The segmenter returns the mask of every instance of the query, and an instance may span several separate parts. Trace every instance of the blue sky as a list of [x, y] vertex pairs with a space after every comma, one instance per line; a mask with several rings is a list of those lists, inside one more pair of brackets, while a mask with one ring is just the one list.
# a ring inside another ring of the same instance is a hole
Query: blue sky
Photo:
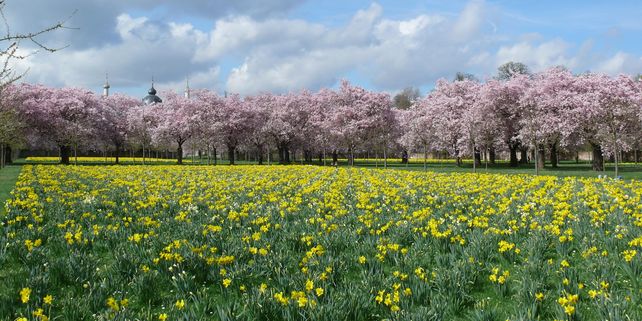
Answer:
[[[75, 86], [100, 91], [105, 72], [109, 72], [112, 91], [142, 96], [149, 86], [149, 81], [154, 75], [158, 90], [182, 90], [186, 77], [194, 87], [249, 94], [265, 91], [283, 92], [336, 86], [342, 78], [370, 89], [393, 93], [409, 85], [428, 91], [440, 77], [451, 78], [458, 71], [470, 72], [482, 80], [493, 76], [498, 65], [508, 61], [523, 61], [535, 72], [556, 65], [564, 65], [576, 72], [592, 71], [612, 74], [623, 73], [636, 74], [642, 72], [642, 46], [640, 42], [642, 1], [484, 1], [480, 0], [460, 1], [349, 1], [249, 0], [177, 1], [127, 0], [99, 1], [61, 0], [57, 1], [37, 0], [23, 1], [9, 0], [5, 10], [12, 29], [19, 31], [42, 27], [64, 18], [77, 9], [67, 24], [78, 29], [58, 31], [41, 39], [52, 45], [69, 45], [65, 50], [52, 54], [40, 52], [19, 63], [17, 67], [28, 71], [26, 81], [56, 86]], [[22, 49], [29, 53], [34, 49], [24, 42]]]

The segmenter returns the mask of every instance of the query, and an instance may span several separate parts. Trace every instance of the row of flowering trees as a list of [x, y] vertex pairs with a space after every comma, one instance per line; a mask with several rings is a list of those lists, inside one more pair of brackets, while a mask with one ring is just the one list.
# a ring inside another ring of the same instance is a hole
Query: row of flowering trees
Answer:
[[449, 151], [454, 156], [473, 155], [478, 164], [481, 151], [488, 152], [492, 160], [497, 149], [508, 151], [511, 165], [516, 167], [518, 150], [523, 155], [530, 149], [534, 151], [536, 169], [543, 168], [546, 151], [549, 150], [552, 166], [556, 167], [558, 162], [557, 156], [560, 149], [577, 151], [587, 146], [592, 150], [594, 170], [603, 170], [603, 155], [614, 156], [617, 176], [619, 158], [622, 151], [639, 150], [642, 137], [642, 83], [624, 75], [615, 77], [599, 74], [572, 75], [567, 69], [557, 67], [534, 75], [516, 75], [506, 81], [492, 80], [482, 84], [467, 80], [453, 82], [439, 81], [434, 91], [421, 101], [410, 111], [409, 132], [401, 138], [406, 146]]
[[314, 154], [334, 153], [336, 157], [343, 150], [350, 154], [389, 141], [389, 145], [395, 145], [391, 132], [398, 127], [388, 94], [368, 91], [344, 82], [339, 91], [323, 90], [316, 93], [304, 92], [283, 95], [263, 94], [243, 98], [237, 95], [222, 97], [209, 90], [196, 90], [189, 99], [169, 91], [162, 103], [146, 106], [139, 100], [125, 95], [99, 96], [87, 90], [75, 88], [51, 88], [40, 85], [22, 84], [10, 87], [2, 96], [1, 108], [18, 113], [16, 130], [7, 131], [7, 143], [19, 142], [30, 149], [59, 149], [62, 163], [68, 163], [71, 153], [78, 150], [103, 150], [107, 148], [115, 152], [117, 158], [125, 148], [149, 150], [174, 149], [180, 164], [186, 147], [211, 155], [222, 148], [226, 150], [230, 163], [234, 163], [238, 149], [255, 152], [261, 162], [272, 151], [278, 151], [279, 162], [288, 163], [293, 150], [301, 151], [310, 162]]
[[197, 90], [188, 98], [169, 92], [160, 104], [143, 106], [140, 100], [122, 95], [102, 97], [83, 89], [67, 88], [57, 89], [39, 85], [23, 84], [7, 88], [2, 94], [0, 115], [15, 115], [8, 129], [0, 134], [3, 145], [19, 141], [30, 148], [60, 149], [62, 163], [69, 162], [70, 152], [78, 150], [113, 150], [117, 156], [125, 149], [175, 149], [180, 164], [185, 147], [211, 155], [224, 148], [232, 165], [239, 150], [253, 152], [260, 162], [277, 151], [280, 163], [289, 163], [293, 151], [298, 151], [310, 162], [315, 155], [324, 161], [328, 153], [336, 160], [340, 152], [353, 161], [355, 153], [366, 151], [386, 157], [390, 151], [445, 152], [458, 159], [465, 156], [473, 157], [477, 167], [482, 154], [493, 163], [498, 153], [506, 155], [513, 167], [518, 164], [518, 153], [524, 161], [529, 150], [534, 151], [536, 168], [543, 167], [545, 155], [549, 154], [552, 165], [556, 167], [559, 150], [578, 150], [589, 147], [593, 152], [594, 170], [603, 170], [603, 156], [612, 154], [617, 164], [621, 152], [640, 148], [642, 137], [641, 124], [642, 84], [627, 76], [611, 77], [599, 74], [574, 75], [562, 68], [554, 68], [534, 75], [516, 75], [506, 80], [490, 80], [483, 83], [466, 79], [452, 82], [439, 80], [434, 90], [407, 110], [394, 108], [389, 94], [369, 91], [345, 82], [337, 90], [323, 89], [315, 93], [305, 91], [280, 95], [266, 93], [247, 97], [232, 95], [224, 98], [209, 90]]

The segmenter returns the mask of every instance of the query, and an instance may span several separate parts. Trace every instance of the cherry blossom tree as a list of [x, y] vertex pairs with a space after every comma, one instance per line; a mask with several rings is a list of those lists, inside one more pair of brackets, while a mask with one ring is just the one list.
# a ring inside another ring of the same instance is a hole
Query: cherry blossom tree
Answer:
[[254, 96], [246, 97], [245, 102], [248, 108], [249, 113], [249, 120], [250, 124], [247, 138], [248, 144], [252, 146], [257, 154], [258, 161], [259, 165], [262, 165], [264, 160], [263, 157], [267, 152], [269, 158], [269, 151], [270, 133], [268, 125], [270, 118], [270, 113], [271, 107], [275, 105], [275, 96], [268, 93], [264, 93]]
[[10, 163], [12, 158], [11, 151], [24, 143], [25, 131], [27, 128], [25, 123], [20, 116], [17, 104], [17, 96], [19, 93], [15, 86], [7, 86], [0, 89], [0, 168], [4, 167], [6, 163]]
[[95, 129], [91, 124], [99, 103], [97, 96], [89, 91], [77, 88], [70, 88], [54, 89], [39, 85], [21, 84], [18, 89], [21, 93], [17, 99], [20, 101], [20, 114], [28, 125], [38, 137], [38, 141], [41, 145], [50, 142], [59, 147], [62, 164], [69, 164], [69, 159], [72, 148], [76, 150], [83, 143], [87, 143], [87, 138], [92, 137]]
[[[350, 164], [354, 166], [354, 153], [356, 148], [375, 137], [378, 138], [377, 145], [382, 146], [385, 154], [389, 145], [394, 139], [391, 135], [396, 125], [393, 119], [392, 104], [388, 94], [370, 92], [358, 86], [353, 86], [348, 82], [344, 80], [332, 104], [334, 105], [328, 118], [329, 125], [331, 132], [331, 138], [337, 148], [342, 147], [347, 150], [349, 156]], [[334, 159], [336, 155], [336, 149], [333, 154]]]
[[377, 150], [377, 146], [383, 150], [384, 162], [384, 168], [387, 167], [388, 152], [396, 141], [398, 137], [402, 132], [399, 121], [401, 112], [394, 108], [389, 94], [385, 93], [372, 92], [368, 92], [364, 99], [359, 105], [362, 110], [362, 117], [360, 127], [363, 133], [361, 138], [364, 143], [370, 143], [365, 146], [370, 145], [372, 149]]
[[[182, 162], [184, 143], [190, 140], [192, 151], [213, 150], [215, 162], [217, 147], [227, 148], [230, 164], [234, 164], [237, 150], [255, 151], [261, 164], [266, 151], [270, 158], [270, 146], [278, 148], [280, 163], [289, 163], [291, 155], [303, 154], [301, 159], [311, 163], [313, 153], [319, 153], [320, 163], [325, 163], [326, 151], [332, 151], [333, 163], [337, 162], [339, 152], [346, 152], [353, 165], [355, 152], [382, 153], [386, 160], [390, 149], [422, 150], [426, 159], [428, 151], [447, 152], [461, 164], [461, 157], [472, 155], [474, 171], [480, 165], [482, 152], [493, 162], [496, 148], [506, 145], [512, 166], [518, 165], [517, 150], [535, 149], [536, 171], [543, 168], [545, 149], [549, 148], [552, 166], [556, 166], [558, 150], [577, 150], [588, 144], [593, 150], [594, 169], [603, 170], [603, 155], [614, 157], [618, 175], [621, 153], [637, 147], [641, 141], [642, 85], [626, 76], [612, 77], [594, 74], [575, 76], [563, 68], [553, 68], [534, 75], [514, 74], [504, 80], [490, 80], [484, 83], [468, 79], [450, 82], [442, 79], [428, 96], [418, 101], [408, 110], [395, 109], [388, 94], [370, 91], [343, 81], [338, 90], [323, 89], [316, 93], [304, 91], [279, 95], [265, 93], [249, 97], [234, 95], [224, 98], [211, 91], [197, 89], [191, 99], [170, 92], [163, 104], [142, 107], [136, 99], [120, 95], [103, 98], [83, 89], [65, 88], [58, 89], [25, 84], [6, 87], [0, 102], [0, 145], [23, 140], [29, 147], [42, 148], [58, 147], [62, 162], [68, 163], [71, 150], [95, 148], [101, 144], [114, 146], [117, 158], [125, 143], [143, 148], [143, 160], [152, 143], [156, 148], [172, 145], [177, 149], [178, 162]], [[21, 123], [31, 129], [22, 134]]]
[[603, 163], [603, 155], [613, 155], [615, 162], [615, 175], [619, 176], [619, 164], [620, 152], [629, 150], [633, 145], [636, 136], [640, 136], [640, 123], [636, 120], [642, 100], [638, 85], [630, 77], [623, 75], [613, 78], [603, 74], [589, 74], [578, 77], [579, 89], [579, 98], [582, 103], [577, 106], [573, 112], [576, 128], [593, 149], [593, 170], [604, 170]]
[[293, 147], [302, 141], [301, 136], [302, 132], [308, 127], [310, 119], [310, 114], [308, 111], [308, 106], [313, 100], [312, 93], [305, 91], [300, 94], [292, 93], [276, 96], [271, 100], [272, 106], [270, 116], [267, 125], [267, 131], [270, 135], [278, 150], [279, 154], [279, 162], [283, 164], [290, 162], [290, 153]]
[[192, 139], [198, 140], [200, 144], [204, 146], [207, 152], [208, 164], [211, 163], [212, 157], [215, 165], [217, 162], [217, 149], [220, 143], [218, 133], [219, 125], [218, 121], [221, 113], [225, 106], [225, 98], [212, 91], [203, 89], [201, 90], [196, 90], [192, 92], [192, 99], [196, 100], [192, 127], [194, 132]]
[[[326, 153], [329, 151], [336, 150], [336, 146], [333, 145], [331, 133], [332, 131], [331, 116], [337, 100], [337, 93], [331, 89], [324, 88], [314, 95], [315, 107], [316, 105], [315, 111], [310, 118], [310, 124], [311, 130], [308, 131], [310, 143], [316, 145], [316, 150], [319, 154], [319, 163], [325, 166], [326, 164]], [[337, 154], [333, 153], [334, 162], [336, 162]]]
[[452, 156], [457, 158], [457, 164], [461, 166], [461, 158], [465, 153], [467, 149], [472, 151], [476, 147], [469, 145], [472, 143], [474, 146], [475, 127], [478, 122], [477, 117], [471, 112], [464, 120], [464, 115], [468, 109], [472, 109], [476, 102], [476, 95], [478, 91], [477, 83], [469, 80], [450, 82], [444, 79], [440, 79], [437, 83], [436, 87], [425, 99], [426, 112], [431, 115], [436, 139], [434, 142], [436, 149], [446, 151]]
[[127, 141], [130, 127], [128, 123], [128, 115], [130, 111], [135, 110], [134, 108], [141, 105], [141, 101], [132, 97], [120, 94], [110, 96], [102, 97], [100, 102], [97, 106], [98, 108], [95, 116], [92, 120], [92, 126], [97, 129], [95, 133], [98, 139], [110, 144], [114, 147], [115, 155], [115, 164], [119, 163], [120, 154]]
[[510, 166], [514, 167], [518, 165], [517, 152], [521, 145], [519, 138], [519, 127], [522, 111], [520, 107], [520, 101], [525, 89], [523, 86], [526, 82], [522, 79], [529, 76], [518, 74], [506, 81], [490, 80], [481, 87], [480, 99], [485, 106], [486, 110], [493, 113], [493, 117], [500, 122], [501, 136], [509, 151]]
[[416, 150], [421, 150], [423, 153], [424, 162], [423, 163], [424, 170], [427, 170], [427, 166], [428, 152], [433, 150], [433, 144], [436, 140], [435, 132], [432, 119], [424, 105], [426, 100], [422, 100], [415, 104], [408, 110], [401, 114], [398, 114], [399, 122], [402, 123], [405, 129], [399, 139], [400, 144], [406, 149], [411, 151]]
[[497, 116], [481, 98], [481, 92], [483, 85], [478, 88], [480, 89], [474, 108], [477, 121], [474, 128], [475, 142], [474, 146], [477, 146], [479, 151], [476, 153], [476, 157], [479, 163], [480, 151], [484, 151], [486, 163], [486, 167], [488, 167], [488, 163], [495, 164], [496, 152], [497, 146], [503, 145], [501, 121]]
[[461, 96], [464, 107], [459, 119], [460, 131], [460, 137], [457, 143], [460, 151], [460, 155], [473, 155], [473, 172], [476, 172], [477, 166], [481, 165], [481, 150], [485, 145], [483, 141], [484, 120], [486, 114], [485, 105], [479, 102], [480, 86], [477, 82], [467, 80], [455, 82], [464, 89], [465, 93]]
[[141, 105], [133, 108], [127, 111], [127, 142], [130, 147], [133, 150], [140, 148], [142, 149], [142, 162], [144, 165], [145, 161], [146, 149], [149, 150], [152, 140], [151, 131], [155, 126], [157, 118], [152, 113], [149, 106]]
[[247, 138], [249, 134], [251, 124], [251, 119], [252, 115], [246, 103], [242, 100], [240, 96], [235, 94], [224, 98], [224, 103], [218, 111], [215, 117], [215, 134], [219, 140], [228, 150], [229, 165], [234, 165], [235, 161], [235, 155], [237, 147], [243, 143]]
[[522, 110], [522, 116], [519, 122], [520, 127], [519, 136], [520, 140], [535, 150], [536, 164], [536, 172], [544, 167], [545, 157], [545, 149], [548, 145], [550, 149], [551, 166], [557, 167], [558, 160], [557, 155], [560, 145], [566, 146], [571, 135], [570, 114], [578, 102], [575, 77], [565, 68], [556, 67], [534, 75], [534, 79], [523, 78], [516, 80], [524, 82], [521, 87], [526, 88], [521, 100]]
[[177, 156], [177, 164], [183, 164], [183, 147], [185, 142], [192, 137], [194, 131], [192, 127], [195, 123], [192, 118], [195, 115], [194, 110], [196, 110], [197, 101], [186, 98], [173, 92], [169, 92], [162, 103], [152, 105], [143, 108], [144, 111], [148, 111], [150, 116], [154, 119], [154, 124], [151, 129], [151, 137], [153, 142], [160, 144], [166, 142], [175, 144]]

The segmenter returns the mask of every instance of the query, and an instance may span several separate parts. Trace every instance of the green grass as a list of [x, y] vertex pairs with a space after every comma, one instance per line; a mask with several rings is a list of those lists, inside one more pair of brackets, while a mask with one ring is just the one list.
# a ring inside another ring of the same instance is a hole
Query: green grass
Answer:
[[2, 206], [0, 209], [0, 216], [4, 215], [5, 210], [4, 205], [14, 187], [19, 174], [23, 166], [17, 165], [8, 165], [8, 166], [0, 170], [0, 203]]
[[[577, 163], [569, 161], [565, 161], [560, 163], [556, 169], [547, 164], [544, 169], [539, 171], [539, 175], [547, 175], [563, 177], [571, 176], [578, 177], [595, 177], [602, 176], [615, 177], [614, 164], [610, 163], [605, 164], [605, 171], [601, 172], [593, 171], [590, 163], [586, 162]], [[517, 167], [511, 167], [505, 163], [500, 163], [486, 167], [484, 163], [475, 170], [479, 173], [512, 174], [535, 174], [534, 164], [521, 164]], [[458, 172], [473, 173], [473, 165], [469, 162], [461, 166], [451, 163], [433, 164], [428, 164], [427, 170], [437, 172]], [[619, 175], [624, 179], [629, 179], [642, 180], [642, 163], [638, 164], [627, 164], [619, 165]], [[420, 171], [424, 169], [423, 164], [416, 164], [416, 163], [405, 165], [398, 162], [388, 163], [388, 168]], [[382, 168], [382, 164], [362, 163], [355, 163], [355, 166], [372, 168], [377, 167]], [[343, 164], [339, 166], [348, 166]]]
[[[641, 234], [637, 209], [642, 193], [642, 183], [634, 181], [556, 179], [552, 177], [453, 174], [446, 175], [399, 170], [374, 170], [305, 166], [26, 166], [9, 215], [1, 220], [5, 228], [0, 240], [0, 293], [0, 320], [12, 321], [42, 306], [45, 295], [54, 295], [54, 304], [48, 314], [52, 320], [158, 320], [161, 313], [168, 313], [168, 320], [443, 320], [466, 321], [497, 320], [642, 320], [641, 259], [639, 252], [628, 260], [622, 255]], [[407, 287], [412, 293], [400, 298], [401, 312], [395, 313], [380, 293], [404, 292]], [[575, 313], [567, 317], [558, 299], [573, 294], [581, 296]], [[313, 308], [294, 299], [294, 290], [317, 302]], [[23, 287], [33, 290], [29, 303], [21, 303], [19, 293]], [[128, 307], [108, 307], [109, 298], [129, 301]], [[306, 288], [308, 280], [325, 291], [322, 296]], [[605, 295], [590, 299], [589, 290], [604, 290]], [[489, 276], [510, 272], [500, 284]], [[219, 263], [223, 255], [235, 257], [231, 263]], [[277, 300], [276, 293], [288, 297], [285, 305]], [[502, 251], [502, 243], [510, 243], [514, 250]], [[185, 309], [176, 307], [177, 299], [186, 301]], [[228, 288], [222, 284], [226, 277], [233, 283]], [[266, 254], [256, 254], [256, 248], [266, 249]], [[544, 296], [539, 302], [534, 299], [536, 292]], [[42, 244], [29, 248], [37, 240]]]
[[[591, 162], [583, 161], [577, 163], [573, 161], [561, 161], [557, 168], [552, 168], [548, 162], [538, 174], [543, 175], [548, 175], [562, 177], [595, 177], [602, 176], [615, 177], [614, 163], [605, 163], [605, 171], [601, 172], [592, 171]], [[505, 161], [499, 160], [497, 164], [487, 166], [483, 163], [475, 170], [479, 173], [512, 174], [535, 174], [534, 164], [521, 164], [517, 167], [512, 167]], [[472, 160], [465, 160], [461, 166], [457, 166], [452, 158], [443, 160], [432, 160], [427, 163], [427, 171], [448, 173], [452, 172], [473, 173]], [[619, 176], [627, 180], [642, 180], [642, 163], [624, 163], [619, 166]], [[394, 169], [420, 171], [425, 170], [421, 159], [411, 159], [409, 164], [402, 164], [399, 158], [390, 158], [387, 162], [387, 168]], [[354, 162], [354, 167], [375, 168], [383, 168], [383, 160], [367, 159], [359, 159]], [[184, 165], [206, 165], [206, 159], [199, 161], [197, 157], [192, 164], [191, 157], [186, 157]], [[84, 162], [78, 164], [87, 166], [113, 164], [101, 162]], [[236, 160], [236, 165], [252, 165], [258, 163], [253, 161]], [[338, 166], [343, 167], [349, 167], [348, 159], [339, 159]], [[216, 165], [229, 165], [229, 160], [218, 160]], [[164, 162], [148, 162], [147, 165], [168, 165]], [[290, 163], [294, 165], [306, 165], [307, 163], [297, 160]], [[316, 158], [310, 165], [323, 165]], [[33, 164], [36, 162], [26, 162], [23, 158], [16, 162], [22, 164], [29, 163]], [[326, 166], [330, 166], [332, 159], [326, 159]], [[141, 163], [130, 163], [121, 163], [121, 165], [136, 165]], [[271, 160], [271, 166], [279, 163]], [[264, 160], [265, 165], [269, 163]]]

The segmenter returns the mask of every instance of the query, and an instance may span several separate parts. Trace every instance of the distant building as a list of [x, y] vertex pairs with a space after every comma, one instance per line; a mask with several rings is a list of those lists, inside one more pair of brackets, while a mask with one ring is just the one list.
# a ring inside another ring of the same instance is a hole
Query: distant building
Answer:
[[105, 83], [103, 87], [104, 91], [103, 90], [103, 95], [104, 97], [108, 97], [109, 95], [109, 91], [110, 87], [108, 79], [108, 74], [106, 74]]
[[162, 103], [162, 99], [156, 95], [157, 91], [155, 90], [153, 81], [152, 80], [152, 85], [148, 92], [148, 95], [143, 98], [142, 100], [145, 105], [150, 105], [158, 103]]

